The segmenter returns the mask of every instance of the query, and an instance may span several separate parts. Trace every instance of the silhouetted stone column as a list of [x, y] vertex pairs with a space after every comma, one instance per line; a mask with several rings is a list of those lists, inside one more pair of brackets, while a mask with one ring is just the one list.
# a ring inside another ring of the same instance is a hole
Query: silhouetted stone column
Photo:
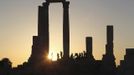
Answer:
[[93, 46], [92, 48], [93, 44], [92, 46], [93, 41], [92, 43], [92, 37], [86, 37], [86, 57], [87, 57], [92, 60], [93, 58], [94, 60], [93, 56], [92, 51]]
[[118, 68], [119, 71], [118, 72], [119, 74], [117, 75], [134, 75], [134, 48], [127, 48], [126, 51], [126, 55], [124, 56], [124, 60], [121, 60], [120, 65]]
[[44, 45], [44, 55], [46, 56], [46, 60], [47, 59], [49, 52], [49, 2], [45, 2], [47, 3], [43, 3], [44, 9], [45, 10], [44, 15], [45, 13], [44, 18], [46, 19], [42, 19], [44, 23], [43, 22], [44, 28], [43, 27], [44, 31], [41, 33], [44, 33], [42, 38], [44, 38], [44, 39], [43, 43], [44, 41], [43, 47]]
[[111, 55], [113, 54], [113, 39], [114, 41], [113, 36], [113, 26], [112, 25], [110, 26], [111, 25], [107, 26], [107, 39], [106, 50], [106, 54]]
[[92, 37], [86, 37], [86, 49], [88, 57], [91, 55], [92, 55]]
[[[39, 46], [39, 50], [38, 48], [39, 53], [37, 54], [40, 54], [40, 58], [41, 56], [45, 57], [46, 60], [49, 52], [49, 3], [48, 2], [44, 2], [43, 5], [44, 6], [39, 6], [39, 11], [38, 26], [38, 35], [39, 41], [38, 39], [39, 44], [36, 46]], [[44, 60], [43, 58], [42, 60]]]
[[103, 56], [102, 61], [102, 67], [101, 72], [102, 70], [103, 75], [115, 75], [116, 71], [115, 57], [113, 53], [113, 33], [114, 35], [113, 30], [113, 26], [112, 25], [108, 25], [107, 28], [107, 41], [106, 48], [106, 52]]
[[47, 34], [48, 36], [49, 28], [49, 3], [48, 2], [44, 2], [43, 5], [44, 6], [39, 6], [38, 17], [38, 36], [45, 37], [46, 37]]
[[44, 2], [43, 5], [44, 6], [39, 6], [38, 13], [38, 36], [33, 36], [33, 42], [32, 49], [32, 53], [29, 59], [29, 61], [32, 65], [36, 65], [39, 64], [44, 63], [44, 60], [46, 60], [49, 52], [49, 11], [48, 6], [49, 8], [49, 3], [48, 2]]
[[66, 1], [64, 2], [63, 3], [63, 9], [64, 7], [63, 12], [63, 44], [64, 56], [62, 56], [66, 59], [69, 58], [69, 52], [70, 48], [69, 50], [70, 45], [69, 47], [70, 43], [69, 45], [70, 41], [70, 39], [68, 38], [70, 38], [69, 34], [70, 36], [69, 31], [69, 6], [70, 2]]

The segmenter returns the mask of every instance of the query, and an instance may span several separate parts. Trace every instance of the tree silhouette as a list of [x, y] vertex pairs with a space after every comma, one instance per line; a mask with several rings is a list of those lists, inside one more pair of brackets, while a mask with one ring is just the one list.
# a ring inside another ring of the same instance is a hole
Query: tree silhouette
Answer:
[[12, 69], [12, 65], [11, 61], [7, 58], [3, 58], [0, 62], [0, 75], [10, 75], [11, 69]]

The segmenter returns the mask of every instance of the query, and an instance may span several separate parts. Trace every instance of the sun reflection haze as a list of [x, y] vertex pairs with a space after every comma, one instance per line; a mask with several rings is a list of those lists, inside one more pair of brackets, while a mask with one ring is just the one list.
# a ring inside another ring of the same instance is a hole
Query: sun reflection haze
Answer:
[[55, 52], [50, 52], [48, 56], [48, 59], [53, 61], [57, 61], [57, 53]]

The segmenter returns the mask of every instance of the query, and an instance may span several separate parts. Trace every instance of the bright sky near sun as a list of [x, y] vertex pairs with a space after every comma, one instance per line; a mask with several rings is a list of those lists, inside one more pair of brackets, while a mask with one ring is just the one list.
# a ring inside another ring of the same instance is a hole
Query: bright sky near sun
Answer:
[[[134, 47], [134, 33], [133, 35], [134, 29], [134, 8], [133, 10], [134, 4], [134, 0], [70, 0], [71, 4], [70, 5], [70, 21], [71, 45], [70, 50], [71, 48], [71, 53], [79, 52], [83, 52], [85, 49], [85, 37], [88, 36], [92, 36], [93, 38], [93, 54], [94, 56], [97, 60], [102, 58], [102, 56], [105, 52], [106, 36], [106, 25], [114, 25], [114, 51], [117, 61], [118, 65], [119, 64], [119, 60], [123, 59], [123, 55], [125, 54], [125, 48]], [[41, 5], [44, 0], [0, 0], [0, 59], [7, 57], [12, 61], [14, 66], [21, 64], [26, 61], [27, 61], [31, 53], [32, 40], [32, 36], [37, 35], [37, 30], [38, 6]], [[53, 53], [55, 56], [57, 52], [63, 51], [62, 50], [62, 18], [63, 12], [62, 4], [50, 4], [50, 23], [49, 21], [50, 27], [50, 53], [54, 52]]]

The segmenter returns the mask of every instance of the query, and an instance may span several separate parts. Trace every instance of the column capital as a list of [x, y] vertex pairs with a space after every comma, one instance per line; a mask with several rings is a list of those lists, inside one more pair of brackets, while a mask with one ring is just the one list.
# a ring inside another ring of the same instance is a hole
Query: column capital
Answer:
[[70, 2], [68, 1], [62, 2], [63, 4], [63, 8], [69, 8], [69, 6]]
[[59, 2], [65, 2], [67, 0], [46, 0], [46, 2], [56, 3]]
[[49, 6], [50, 3], [49, 2], [45, 2], [44, 1], [43, 6]]

